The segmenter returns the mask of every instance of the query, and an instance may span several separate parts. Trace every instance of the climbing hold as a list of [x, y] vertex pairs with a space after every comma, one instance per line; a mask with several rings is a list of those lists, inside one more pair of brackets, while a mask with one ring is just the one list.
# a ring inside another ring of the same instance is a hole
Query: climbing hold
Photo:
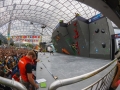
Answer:
[[106, 44], [104, 43], [102, 43], [102, 47], [105, 48], [106, 46]]
[[102, 28], [101, 33], [105, 33], [105, 30], [103, 29]]
[[43, 69], [41, 66], [40, 69]]
[[62, 52], [69, 55], [70, 53], [64, 48], [62, 48]]
[[74, 22], [74, 26], [77, 26], [77, 22]]
[[96, 22], [93, 23], [96, 24]]
[[96, 47], [96, 53], [98, 53], [98, 49]]
[[99, 29], [97, 29], [96, 28], [95, 33], [98, 33], [99, 31]]
[[74, 32], [77, 32], [77, 29], [74, 29]]

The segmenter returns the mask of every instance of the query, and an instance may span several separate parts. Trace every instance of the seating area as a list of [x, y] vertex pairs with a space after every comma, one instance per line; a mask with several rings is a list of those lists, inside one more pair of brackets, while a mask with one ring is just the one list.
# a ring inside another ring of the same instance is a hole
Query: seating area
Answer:
[[[20, 75], [19, 74], [19, 70], [17, 65], [18, 61], [21, 57], [25, 56], [28, 51], [28, 49], [18, 48], [20, 49], [13, 47], [8, 47], [10, 48], [7, 47], [3, 48], [2, 46], [0, 49], [0, 76], [3, 77], [10, 79], [14, 79], [15, 81], [19, 81]], [[10, 88], [6, 86], [7, 87], [0, 85], [0, 90], [2, 89], [5, 90], [12, 90]], [[19, 76], [16, 78], [14, 78], [14, 75]]]

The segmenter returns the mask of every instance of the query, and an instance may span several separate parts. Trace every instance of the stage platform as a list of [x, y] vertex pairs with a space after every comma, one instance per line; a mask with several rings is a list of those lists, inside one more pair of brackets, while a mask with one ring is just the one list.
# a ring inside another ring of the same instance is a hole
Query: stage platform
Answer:
[[[89, 72], [99, 68], [105, 65], [111, 61], [112, 60], [107, 60], [97, 59], [89, 58], [74, 56], [67, 55], [56, 53], [53, 54], [55, 55], [50, 55], [49, 53], [45, 53], [45, 55], [42, 54], [44, 53], [39, 53], [38, 57], [41, 61], [37, 63], [36, 78], [38, 79], [42, 79], [42, 78], [46, 79], [46, 81], [47, 87], [45, 88], [40, 88], [37, 90], [48, 90], [48, 86], [49, 87], [51, 83], [55, 81], [54, 79], [46, 69], [44, 66], [45, 65], [49, 71], [53, 73], [53, 75], [58, 77], [58, 79], [64, 79], [73, 77], [81, 75]], [[87, 80], [78, 83], [62, 87], [56, 90], [80, 90], [88, 85], [89, 85], [99, 79], [97, 78], [100, 77], [101, 77], [109, 71], [109, 67], [107, 71], [106, 69], [104, 72], [97, 75], [91, 78], [86, 81]]]

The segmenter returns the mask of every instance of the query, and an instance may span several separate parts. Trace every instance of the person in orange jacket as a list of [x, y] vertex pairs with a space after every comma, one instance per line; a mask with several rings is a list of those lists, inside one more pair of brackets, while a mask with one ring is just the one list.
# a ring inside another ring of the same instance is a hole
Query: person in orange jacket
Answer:
[[34, 51], [29, 51], [26, 56], [23, 57], [19, 60], [18, 65], [20, 73], [21, 79], [21, 83], [29, 90], [30, 87], [28, 86], [32, 85], [32, 90], [35, 90], [35, 88], [38, 89], [39, 88], [38, 84], [36, 84], [33, 78], [32, 69], [32, 60], [36, 59], [36, 56]]

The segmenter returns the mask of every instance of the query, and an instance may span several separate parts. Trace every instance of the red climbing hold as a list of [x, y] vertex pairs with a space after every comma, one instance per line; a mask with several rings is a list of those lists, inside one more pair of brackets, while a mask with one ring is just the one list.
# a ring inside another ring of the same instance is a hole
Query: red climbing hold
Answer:
[[74, 26], [77, 26], [77, 22], [74, 22]]

